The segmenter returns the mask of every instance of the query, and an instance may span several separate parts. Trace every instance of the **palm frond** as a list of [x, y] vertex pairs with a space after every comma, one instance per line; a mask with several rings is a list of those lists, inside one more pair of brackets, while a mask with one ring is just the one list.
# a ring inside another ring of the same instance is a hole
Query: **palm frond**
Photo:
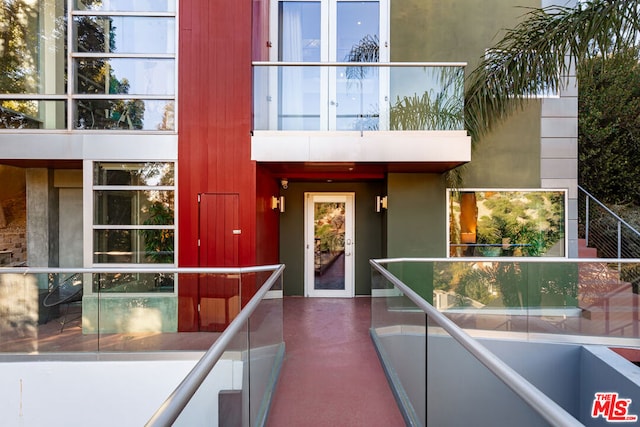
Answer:
[[557, 6], [528, 9], [520, 23], [512, 29], [506, 31], [505, 36], [483, 56], [478, 66], [469, 76], [465, 92], [465, 126], [475, 143], [498, 123], [511, 114], [522, 108], [529, 99], [544, 91], [557, 91], [561, 89], [572, 66], [578, 69], [588, 66], [586, 59], [598, 55], [606, 57], [628, 46], [636, 44], [640, 33], [639, 0], [594, 0], [579, 3], [576, 7], [565, 7]]

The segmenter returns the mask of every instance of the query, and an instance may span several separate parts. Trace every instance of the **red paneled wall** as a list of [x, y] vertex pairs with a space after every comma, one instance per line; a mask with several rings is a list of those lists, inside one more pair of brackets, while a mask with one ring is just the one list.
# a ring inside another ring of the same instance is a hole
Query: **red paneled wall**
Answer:
[[179, 78], [179, 144], [178, 151], [179, 181], [179, 266], [199, 266], [197, 245], [198, 233], [198, 208], [197, 197], [199, 193], [239, 193], [240, 226], [242, 231], [239, 247], [239, 265], [251, 265], [255, 264], [255, 164], [250, 160], [251, 98], [252, 71], [251, 66], [251, 2], [245, 1], [184, 0], [180, 4]]
[[279, 210], [275, 210], [271, 209], [271, 196], [277, 197], [280, 193], [279, 181], [268, 172], [258, 165], [257, 170], [257, 214], [256, 218], [257, 230], [257, 264], [262, 265], [277, 264], [279, 261]]
[[[179, 141], [178, 148], [178, 265], [182, 267], [202, 266], [215, 267], [223, 265], [209, 265], [199, 258], [198, 239], [208, 238], [199, 234], [199, 215], [198, 194], [238, 194], [239, 235], [229, 235], [229, 239], [238, 239], [237, 267], [255, 265], [264, 261], [275, 263], [278, 257], [277, 214], [264, 206], [264, 200], [270, 201], [275, 181], [262, 172], [260, 179], [260, 192], [257, 191], [256, 163], [250, 160], [252, 104], [252, 39], [256, 42], [266, 35], [267, 1], [236, 1], [184, 0], [180, 2], [178, 122]], [[197, 306], [199, 299], [197, 277], [190, 281], [186, 279], [180, 281], [178, 324], [179, 330], [198, 330], [198, 319], [193, 311]], [[256, 33], [252, 33], [252, 10], [256, 7], [263, 15], [264, 23]], [[257, 227], [260, 227], [260, 247], [257, 247]]]

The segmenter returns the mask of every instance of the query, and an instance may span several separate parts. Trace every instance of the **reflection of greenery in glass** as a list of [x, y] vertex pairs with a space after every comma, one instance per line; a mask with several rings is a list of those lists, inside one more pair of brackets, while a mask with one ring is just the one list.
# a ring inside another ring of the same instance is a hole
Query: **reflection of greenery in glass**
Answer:
[[314, 235], [317, 242], [317, 249], [323, 252], [327, 252], [336, 253], [344, 250], [344, 203], [316, 203], [315, 208]]
[[[564, 241], [564, 191], [475, 191], [477, 214], [477, 227], [475, 231], [475, 244], [478, 250], [476, 255], [531, 256], [541, 256], [549, 252], [552, 247]], [[460, 244], [460, 195], [452, 192], [450, 210], [450, 241], [454, 244]], [[564, 249], [560, 247], [556, 255], [564, 255]]]
[[93, 292], [120, 292], [125, 293], [158, 292], [174, 292], [174, 280], [172, 274], [160, 273], [136, 273], [110, 274], [95, 274], [93, 281]]
[[425, 81], [431, 81], [435, 82], [436, 89], [427, 90], [421, 93], [415, 93], [411, 96], [397, 97], [396, 101], [390, 107], [390, 129], [395, 130], [457, 130], [463, 128], [463, 88], [464, 78], [462, 68], [448, 67], [441, 67], [437, 68], [424, 68], [425, 74]]
[[38, 40], [38, 3], [33, 1], [17, 0], [3, 0], [0, 4], [0, 92], [5, 93], [18, 93], [35, 92], [38, 85], [38, 64], [37, 49], [39, 45]]
[[[174, 259], [174, 234], [173, 230], [165, 229], [155, 229], [151, 230], [147, 229], [142, 231], [145, 243], [144, 243], [146, 255], [152, 262], [163, 263], [173, 263]], [[165, 202], [161, 201], [156, 201], [149, 206], [149, 218], [143, 222], [146, 225], [158, 225], [173, 224], [173, 192], [170, 199]]]
[[[0, 4], [0, 93], [10, 93], [21, 94], [38, 92], [40, 83], [38, 55], [38, 49], [40, 45], [40, 37], [38, 23], [39, 17], [37, 2], [18, 0], [2, 0]], [[0, 102], [0, 128], [39, 128], [41, 124], [37, 121], [38, 113], [38, 105], [35, 101], [17, 100], [6, 100]]]
[[578, 269], [576, 264], [570, 263], [477, 262], [450, 262], [446, 263], [435, 263], [434, 272], [434, 290], [453, 295], [451, 307], [472, 306], [476, 308], [491, 307], [575, 307], [577, 303], [578, 279]]
[[128, 185], [151, 186], [173, 186], [175, 181], [174, 178], [174, 164], [170, 162], [166, 163], [157, 162], [135, 163], [94, 162], [94, 185]]
[[[78, 101], [77, 116], [77, 127], [84, 129], [142, 129], [145, 108], [143, 100], [93, 100], [85, 99]], [[129, 83], [127, 79], [117, 80], [107, 59], [95, 59], [80, 59], [77, 63], [77, 71], [76, 92], [84, 94], [100, 94], [109, 93], [126, 94], [129, 90]], [[79, 51], [98, 52], [112, 52], [116, 51], [115, 29], [111, 19], [83, 16], [75, 20]]]
[[[174, 263], [174, 182], [174, 164], [157, 162], [135, 163], [95, 162], [94, 167], [94, 185], [102, 187], [95, 191], [96, 214], [94, 218], [94, 226], [111, 225], [131, 225], [139, 227], [120, 230], [96, 228], [94, 235], [96, 255], [95, 262], [106, 263]], [[148, 188], [127, 190], [113, 186], [131, 187], [136, 186]]]

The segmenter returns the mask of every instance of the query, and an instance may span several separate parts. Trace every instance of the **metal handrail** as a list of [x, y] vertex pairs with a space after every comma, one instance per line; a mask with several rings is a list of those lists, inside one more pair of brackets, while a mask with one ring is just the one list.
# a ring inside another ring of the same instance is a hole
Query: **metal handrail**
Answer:
[[621, 223], [628, 227], [630, 230], [640, 237], [640, 232], [638, 231], [632, 226], [601, 202], [592, 195], [582, 187], [579, 185], [576, 187], [583, 192], [587, 196], [594, 201]]
[[371, 266], [388, 280], [441, 327], [448, 333], [461, 345], [522, 399], [543, 418], [553, 426], [584, 426], [580, 422], [563, 408], [551, 399], [477, 341], [469, 336], [452, 321], [442, 314], [410, 288], [380, 265], [385, 260], [370, 260]]
[[279, 61], [253, 61], [252, 66], [293, 66], [316, 67], [383, 67], [381, 68], [388, 67], [467, 67], [467, 62], [323, 62]]
[[[220, 336], [183, 380], [153, 415], [145, 425], [149, 427], [162, 426], [171, 426], [175, 421], [223, 354], [227, 346], [248, 320], [265, 295], [269, 291], [284, 269], [284, 265], [280, 264], [262, 286]], [[257, 270], [249, 268], [244, 271], [248, 272]]]
[[618, 258], [622, 258], [622, 232], [621, 225], [624, 225], [629, 230], [637, 236], [640, 237], [640, 232], [597, 199], [585, 189], [578, 185], [578, 190], [582, 191], [585, 195], [585, 240], [588, 247], [589, 245], [589, 200], [593, 200], [597, 204], [617, 221], [618, 232], [617, 253]]
[[25, 274], [69, 273], [73, 274], [78, 273], [84, 274], [101, 273], [169, 273], [173, 274], [177, 273], [190, 274], [196, 273], [211, 274], [241, 274], [273, 271], [282, 265], [281, 264], [270, 265], [246, 267], [165, 267], [159, 266], [155, 267], [127, 267], [99, 266], [88, 268], [41, 267], [0, 267], [0, 274]]

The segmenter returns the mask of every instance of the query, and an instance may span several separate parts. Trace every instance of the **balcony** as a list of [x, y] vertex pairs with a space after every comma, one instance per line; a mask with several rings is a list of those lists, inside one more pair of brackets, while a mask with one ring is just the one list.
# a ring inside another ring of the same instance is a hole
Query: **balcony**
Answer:
[[471, 161], [471, 140], [464, 128], [464, 63], [284, 63], [254, 62], [252, 159], [260, 162], [283, 163], [308, 163], [331, 164], [337, 162], [383, 164], [392, 169], [441, 172]]

